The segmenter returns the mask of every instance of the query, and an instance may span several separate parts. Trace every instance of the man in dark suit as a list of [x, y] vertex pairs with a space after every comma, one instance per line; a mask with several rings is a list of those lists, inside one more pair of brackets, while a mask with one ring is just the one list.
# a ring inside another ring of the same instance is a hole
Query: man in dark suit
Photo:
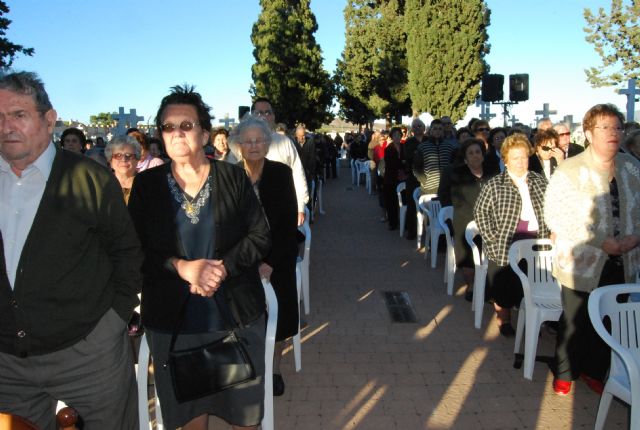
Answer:
[[558, 123], [554, 126], [554, 130], [558, 133], [559, 139], [558, 147], [562, 150], [565, 156], [565, 159], [576, 155], [584, 151], [583, 147], [577, 144], [571, 142], [571, 133], [569, 127], [566, 123]]
[[108, 170], [83, 155], [60, 149], [51, 139], [57, 116], [41, 81], [33, 72], [10, 73], [0, 79], [0, 228], [3, 239], [0, 265], [0, 409], [29, 419], [42, 429], [53, 430], [56, 401], [60, 400], [77, 409], [86, 429], [138, 429], [136, 393], [132, 353], [126, 330], [127, 323], [138, 301], [136, 295], [141, 285], [140, 266], [142, 258], [139, 243], [125, 205], [120, 186]]

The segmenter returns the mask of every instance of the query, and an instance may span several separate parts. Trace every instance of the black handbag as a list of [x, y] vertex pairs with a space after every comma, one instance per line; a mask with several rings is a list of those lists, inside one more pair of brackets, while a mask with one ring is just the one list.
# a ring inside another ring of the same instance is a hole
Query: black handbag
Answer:
[[238, 327], [235, 323], [229, 324], [233, 319], [226, 304], [221, 305], [225, 300], [217, 300], [222, 291], [218, 290], [214, 295], [218, 308], [223, 316], [228, 332], [226, 336], [211, 343], [198, 347], [180, 350], [174, 350], [176, 340], [183, 321], [186, 306], [192, 293], [189, 293], [180, 310], [172, 335], [169, 351], [168, 363], [176, 400], [181, 403], [208, 396], [256, 378], [255, 370], [241, 338], [235, 333]]

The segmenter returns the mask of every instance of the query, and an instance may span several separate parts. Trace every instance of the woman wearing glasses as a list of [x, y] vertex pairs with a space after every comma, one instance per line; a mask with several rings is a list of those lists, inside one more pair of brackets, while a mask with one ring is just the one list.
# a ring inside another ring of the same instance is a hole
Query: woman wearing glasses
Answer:
[[506, 138], [501, 148], [501, 155], [506, 167], [505, 171], [491, 178], [482, 188], [474, 207], [474, 217], [481, 233], [483, 248], [489, 258], [485, 296], [493, 301], [500, 333], [507, 338], [513, 336], [515, 331], [511, 323], [511, 308], [519, 305], [523, 296], [523, 290], [519, 279], [508, 263], [508, 250], [513, 242], [523, 239], [548, 237], [549, 233], [543, 218], [543, 202], [547, 181], [539, 174], [528, 171], [528, 161], [532, 151], [529, 141], [525, 135], [517, 133]]
[[137, 140], [131, 136], [119, 136], [112, 139], [105, 148], [105, 156], [109, 164], [121, 186], [125, 201], [128, 204], [133, 181], [137, 171], [136, 169], [137, 163], [141, 156], [141, 147]]
[[[192, 87], [176, 86], [161, 102], [156, 119], [170, 162], [137, 174], [129, 203], [130, 212], [144, 251], [142, 298], [142, 320], [149, 338], [151, 351], [155, 364], [155, 379], [165, 425], [171, 429], [179, 427], [186, 430], [208, 428], [208, 415], [216, 415], [237, 428], [257, 428], [262, 418], [264, 393], [265, 299], [257, 267], [270, 250], [269, 229], [259, 202], [244, 171], [236, 166], [207, 158], [203, 149], [209, 140], [211, 125], [210, 109]], [[191, 401], [178, 403], [167, 364], [172, 330], [180, 327], [175, 349], [197, 348], [223, 338], [232, 322], [237, 328], [236, 333], [242, 339], [255, 370], [256, 378], [219, 392]], [[178, 316], [184, 305], [184, 317]]]
[[548, 181], [559, 163], [564, 160], [564, 154], [560, 148], [558, 148], [559, 138], [558, 133], [553, 129], [539, 130], [534, 137], [535, 153], [529, 158], [529, 170], [544, 175]]

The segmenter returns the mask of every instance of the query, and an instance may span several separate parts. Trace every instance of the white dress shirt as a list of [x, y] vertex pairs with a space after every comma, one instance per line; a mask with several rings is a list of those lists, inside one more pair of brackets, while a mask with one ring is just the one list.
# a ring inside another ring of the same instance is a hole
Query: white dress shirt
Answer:
[[55, 155], [55, 148], [51, 142], [42, 154], [18, 176], [12, 171], [10, 165], [4, 158], [0, 157], [0, 215], [0, 229], [3, 239], [5, 260], [8, 278], [12, 289], [14, 288], [16, 273], [23, 247], [29, 233], [51, 171], [52, 165]]
[[286, 164], [292, 169], [294, 185], [296, 192], [298, 210], [299, 214], [304, 212], [305, 205], [309, 200], [307, 185], [303, 166], [297, 151], [292, 141], [286, 136], [273, 132], [272, 139], [266, 158], [272, 161], [276, 161]]

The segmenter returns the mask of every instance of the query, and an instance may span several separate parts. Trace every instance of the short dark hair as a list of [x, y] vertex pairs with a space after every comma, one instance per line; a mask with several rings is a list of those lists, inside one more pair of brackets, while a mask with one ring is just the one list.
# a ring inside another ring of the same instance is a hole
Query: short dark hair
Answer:
[[556, 147], [558, 146], [559, 142], [559, 134], [553, 128], [545, 130], [538, 130], [534, 136], [533, 141], [535, 147], [541, 146], [544, 142], [553, 141]]
[[507, 135], [507, 131], [503, 128], [501, 127], [497, 127], [492, 129], [491, 129], [489, 133], [489, 137], [488, 138], [489, 142], [492, 142], [494, 136], [499, 133], [503, 133], [505, 135], [505, 139]]
[[475, 138], [471, 138], [467, 139], [462, 142], [460, 152], [463, 160], [465, 158], [468, 148], [474, 145], [478, 145], [483, 155], [483, 158], [486, 154], [486, 149], [484, 143], [481, 139]]
[[200, 127], [210, 133], [212, 127], [211, 124], [212, 117], [210, 113], [210, 108], [203, 100], [201, 95], [195, 91], [195, 87], [191, 85], [185, 84], [183, 86], [177, 85], [171, 88], [170, 94], [164, 97], [162, 100], [156, 116], [156, 126], [159, 132], [162, 130], [163, 116], [164, 112], [168, 105], [177, 104], [189, 105], [193, 106], [196, 110]]
[[268, 97], [258, 96], [260, 97], [256, 97], [252, 102], [251, 109], [251, 113], [253, 113], [255, 109], [255, 105], [259, 102], [263, 102], [268, 103], [273, 107], [273, 104], [270, 99], [266, 98]]
[[84, 146], [86, 142], [86, 137], [84, 133], [84, 132], [79, 129], [74, 127], [72, 127], [65, 129], [62, 134], [60, 141], [61, 145], [64, 145], [64, 141], [66, 137], [70, 135], [74, 135], [78, 137], [80, 141], [83, 150], [84, 150]]
[[13, 72], [0, 77], [0, 89], [5, 90], [24, 95], [31, 95], [36, 105], [36, 108], [42, 115], [53, 108], [43, 83], [36, 73], [32, 72]]
[[625, 118], [615, 105], [611, 104], [597, 104], [588, 110], [585, 115], [583, 119], [583, 130], [593, 132], [596, 122], [599, 117], [606, 116], [611, 116], [615, 117], [619, 120], [621, 128], [625, 122]]
[[391, 135], [392, 137], [395, 132], [399, 132], [402, 137], [402, 128], [398, 126], [395, 126], [391, 128], [389, 133], [390, 137]]

